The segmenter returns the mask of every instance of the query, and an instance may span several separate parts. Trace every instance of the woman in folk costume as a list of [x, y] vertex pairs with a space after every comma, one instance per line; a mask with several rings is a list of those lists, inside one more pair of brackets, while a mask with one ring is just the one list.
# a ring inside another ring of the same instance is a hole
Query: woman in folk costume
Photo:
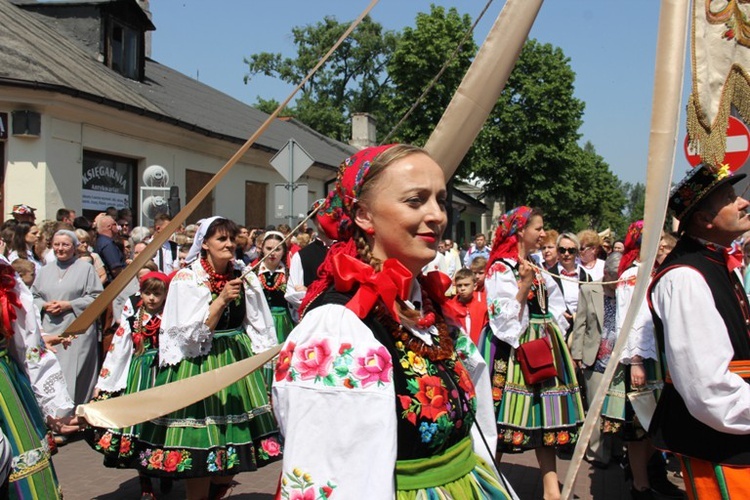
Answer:
[[[555, 281], [532, 264], [530, 255], [538, 249], [544, 235], [542, 213], [523, 205], [510, 211], [500, 218], [488, 264], [486, 284], [490, 329], [485, 330], [483, 349], [492, 373], [493, 397], [497, 414], [498, 454], [535, 449], [542, 475], [545, 498], [559, 498], [560, 494], [556, 468], [555, 447], [576, 442], [578, 429], [584, 418], [584, 412], [572, 361], [561, 331], [569, 326], [564, 317], [565, 303]], [[546, 377], [537, 381], [524, 373], [527, 366], [537, 366], [546, 365]], [[520, 366], [521, 357], [528, 360], [529, 365]], [[538, 348], [533, 352], [525, 352], [531, 346]]]
[[[655, 451], [647, 432], [636, 416], [632, 405], [626, 396], [630, 391], [652, 391], [656, 401], [663, 386], [663, 378], [656, 345], [653, 320], [645, 299], [639, 308], [602, 407], [602, 431], [606, 434], [620, 434], [627, 445], [629, 465], [633, 480], [630, 496], [635, 499], [647, 499], [654, 498], [652, 491], [656, 490], [663, 497], [683, 498], [682, 492], [667, 479], [663, 464], [657, 463], [648, 468], [649, 460]], [[618, 269], [619, 279], [616, 290], [616, 333], [620, 335], [625, 316], [631, 304], [640, 262], [640, 253], [644, 221], [640, 220], [630, 224], [625, 238], [623, 255]], [[612, 351], [616, 337], [605, 342], [599, 351]], [[605, 358], [601, 362], [605, 363], [609, 360]]]
[[284, 235], [277, 231], [268, 231], [264, 234], [261, 250], [261, 261], [256, 271], [273, 318], [274, 324], [279, 342], [283, 342], [293, 327], [292, 317], [285, 297], [288, 275], [288, 270], [285, 264], [287, 260], [287, 246], [284, 242]]
[[[159, 330], [169, 282], [166, 274], [151, 271], [140, 278], [140, 295], [134, 295], [124, 305], [120, 322], [101, 369], [95, 390], [95, 400], [102, 400], [122, 394], [129, 394], [152, 388], [155, 382], [158, 366]], [[86, 438], [90, 445], [105, 456], [104, 465], [108, 467], [127, 468], [136, 468], [135, 462], [137, 458], [134, 445], [139, 436], [141, 425], [137, 425], [122, 429], [112, 429], [94, 428], [86, 431]], [[140, 472], [141, 499], [154, 498], [151, 481], [145, 473]], [[162, 478], [162, 491], [165, 492], [171, 488], [168, 478]]]
[[495, 443], [488, 372], [477, 350], [465, 333], [447, 323], [440, 308], [450, 279], [442, 281], [439, 273], [419, 277], [420, 269], [433, 258], [446, 223], [444, 174], [438, 165], [421, 149], [403, 144], [365, 148], [346, 160], [340, 167], [338, 179], [317, 217], [327, 236], [335, 240], [301, 306], [302, 320], [288, 338], [278, 360], [273, 388], [274, 406], [285, 439], [285, 454], [281, 482], [281, 498], [316, 497], [381, 499], [450, 498], [473, 499], [501, 499], [507, 496], [491, 463], [491, 456], [479, 437], [478, 421], [492, 447]]
[[[211, 217], [201, 223], [188, 256], [189, 265], [177, 272], [171, 280], [162, 318], [159, 342], [159, 370], [156, 381], [157, 386], [180, 380], [242, 360], [277, 344], [271, 315], [256, 275], [252, 272], [241, 278], [242, 271], [234, 259], [238, 228], [234, 222], [221, 217]], [[187, 479], [188, 498], [219, 498], [227, 491], [235, 473], [254, 470], [281, 458], [278, 430], [267, 396], [267, 391], [260, 372], [257, 371], [205, 399], [174, 412], [143, 424], [137, 448], [139, 469], [153, 475]]]
[[51, 460], [53, 438], [46, 425], [59, 433], [77, 431], [77, 424], [72, 416], [74, 405], [69, 395], [58, 360], [46, 346], [41, 336], [38, 317], [31, 293], [4, 258], [0, 258], [0, 408], [0, 429], [9, 443], [13, 458], [9, 476], [8, 492], [11, 499], [28, 499], [32, 498], [55, 499], [62, 496]]

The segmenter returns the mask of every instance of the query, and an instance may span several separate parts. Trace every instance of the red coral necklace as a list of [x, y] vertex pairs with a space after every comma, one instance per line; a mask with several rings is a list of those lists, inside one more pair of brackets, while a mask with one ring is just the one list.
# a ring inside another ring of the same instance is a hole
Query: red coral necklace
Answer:
[[229, 271], [225, 274], [218, 274], [207, 260], [201, 257], [200, 261], [203, 268], [209, 278], [209, 287], [212, 293], [219, 294], [227, 283], [232, 278], [231, 273], [231, 266], [229, 267]]

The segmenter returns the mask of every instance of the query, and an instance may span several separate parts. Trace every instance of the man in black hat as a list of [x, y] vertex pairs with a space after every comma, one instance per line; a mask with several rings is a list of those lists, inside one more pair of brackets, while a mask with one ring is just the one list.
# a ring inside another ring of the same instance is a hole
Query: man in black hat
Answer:
[[36, 217], [35, 213], [36, 209], [28, 205], [24, 204], [17, 204], [12, 207], [11, 215], [18, 222], [27, 222], [31, 224], [35, 224]]
[[750, 498], [750, 385], [747, 378], [750, 374], [744, 367], [750, 367], [750, 309], [738, 270], [741, 256], [729, 254], [732, 242], [750, 229], [749, 202], [736, 195], [733, 185], [743, 178], [744, 174], [731, 176], [728, 167], [716, 168], [699, 164], [671, 193], [669, 203], [670, 212], [680, 220], [680, 240], [658, 269], [648, 292], [649, 305], [654, 319], [656, 337], [665, 367], [665, 384], [649, 429], [656, 447], [674, 452], [681, 462], [686, 489], [690, 498]]

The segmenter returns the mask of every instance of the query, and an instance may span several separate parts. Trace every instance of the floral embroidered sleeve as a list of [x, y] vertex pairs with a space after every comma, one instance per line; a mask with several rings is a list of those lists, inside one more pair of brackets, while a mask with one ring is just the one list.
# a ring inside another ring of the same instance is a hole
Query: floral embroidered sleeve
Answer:
[[280, 498], [393, 498], [397, 430], [392, 358], [386, 348], [377, 341], [364, 323], [351, 311], [340, 305], [324, 305], [308, 312], [286, 341], [278, 360], [273, 386], [274, 409], [285, 443]]
[[209, 353], [214, 332], [206, 325], [211, 295], [207, 282], [202, 278], [205, 274], [201, 267], [200, 261], [196, 260], [191, 266], [180, 270], [172, 279], [162, 315], [162, 322], [159, 340], [159, 362], [161, 367], [179, 363], [182, 359], [195, 357]]
[[13, 323], [13, 334], [10, 338], [9, 353], [29, 379], [39, 405], [44, 415], [57, 418], [69, 415], [73, 412], [74, 404], [68, 394], [67, 387], [57, 357], [47, 349], [41, 336], [39, 320], [39, 311], [34, 304], [31, 293], [16, 275], [17, 284], [14, 290], [23, 306], [16, 309], [16, 319]]
[[[630, 364], [632, 357], [637, 355], [641, 357], [656, 360], [658, 359], [655, 339], [653, 321], [645, 298], [641, 303], [619, 360], [626, 364]], [[619, 336], [628, 309], [631, 303], [635, 287], [635, 282], [639, 266], [637, 264], [624, 272], [621, 277], [624, 281], [618, 284], [616, 291], [616, 328]]]
[[485, 283], [487, 295], [489, 322], [494, 336], [514, 347], [518, 347], [519, 338], [528, 326], [529, 320], [525, 305], [523, 307], [516, 298], [519, 289], [515, 275], [511, 267], [503, 261], [496, 261], [489, 270]]
[[[258, 353], [268, 349], [278, 344], [275, 328], [269, 307], [265, 298], [261, 284], [256, 274], [252, 272], [248, 272], [244, 279], [244, 284], [246, 317], [245, 321], [246, 331], [251, 339], [253, 352]], [[243, 272], [248, 271], [247, 267]]]
[[128, 319], [135, 314], [129, 299], [124, 306], [119, 326], [114, 335], [100, 372], [96, 387], [102, 391], [113, 393], [126, 389], [127, 379], [129, 369], [133, 354], [133, 350], [132, 333]]
[[[487, 450], [495, 450], [497, 441], [496, 420], [492, 395], [492, 390], [489, 370], [487, 365], [476, 346], [462, 330], [458, 335], [455, 346], [458, 356], [469, 373], [474, 384], [477, 404], [476, 413], [476, 421], [472, 430], [473, 450], [489, 464], [493, 464], [494, 456]], [[488, 446], [484, 446], [485, 440]]]

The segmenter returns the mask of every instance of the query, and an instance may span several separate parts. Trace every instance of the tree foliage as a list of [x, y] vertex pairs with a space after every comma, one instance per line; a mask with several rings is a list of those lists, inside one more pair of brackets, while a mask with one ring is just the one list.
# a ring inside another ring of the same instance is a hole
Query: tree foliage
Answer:
[[[380, 104], [381, 93], [391, 87], [385, 67], [392, 54], [397, 40], [397, 34], [387, 30], [367, 16], [331, 57], [325, 66], [319, 69], [301, 90], [300, 96], [288, 111], [301, 121], [321, 133], [345, 142], [350, 136], [350, 115], [354, 112], [369, 112], [379, 119], [385, 111]], [[278, 53], [259, 52], [244, 59], [250, 70], [244, 79], [247, 84], [257, 74], [275, 77], [290, 84], [297, 85], [344, 32], [348, 26], [329, 16], [316, 24], [293, 28], [292, 34], [297, 50], [296, 58], [284, 58]], [[267, 107], [272, 101], [259, 101]]]
[[569, 60], [560, 48], [531, 39], [526, 44], [502, 94], [470, 153], [470, 161], [464, 163], [460, 173], [473, 175], [484, 182], [486, 193], [502, 197], [509, 208], [520, 205], [538, 206], [543, 208], [549, 226], [564, 230], [576, 230], [580, 224], [598, 227], [602, 224], [613, 224], [624, 204], [618, 181], [602, 158], [595, 153], [593, 146], [582, 147], [578, 144], [585, 104], [574, 96], [575, 74], [570, 67]]

